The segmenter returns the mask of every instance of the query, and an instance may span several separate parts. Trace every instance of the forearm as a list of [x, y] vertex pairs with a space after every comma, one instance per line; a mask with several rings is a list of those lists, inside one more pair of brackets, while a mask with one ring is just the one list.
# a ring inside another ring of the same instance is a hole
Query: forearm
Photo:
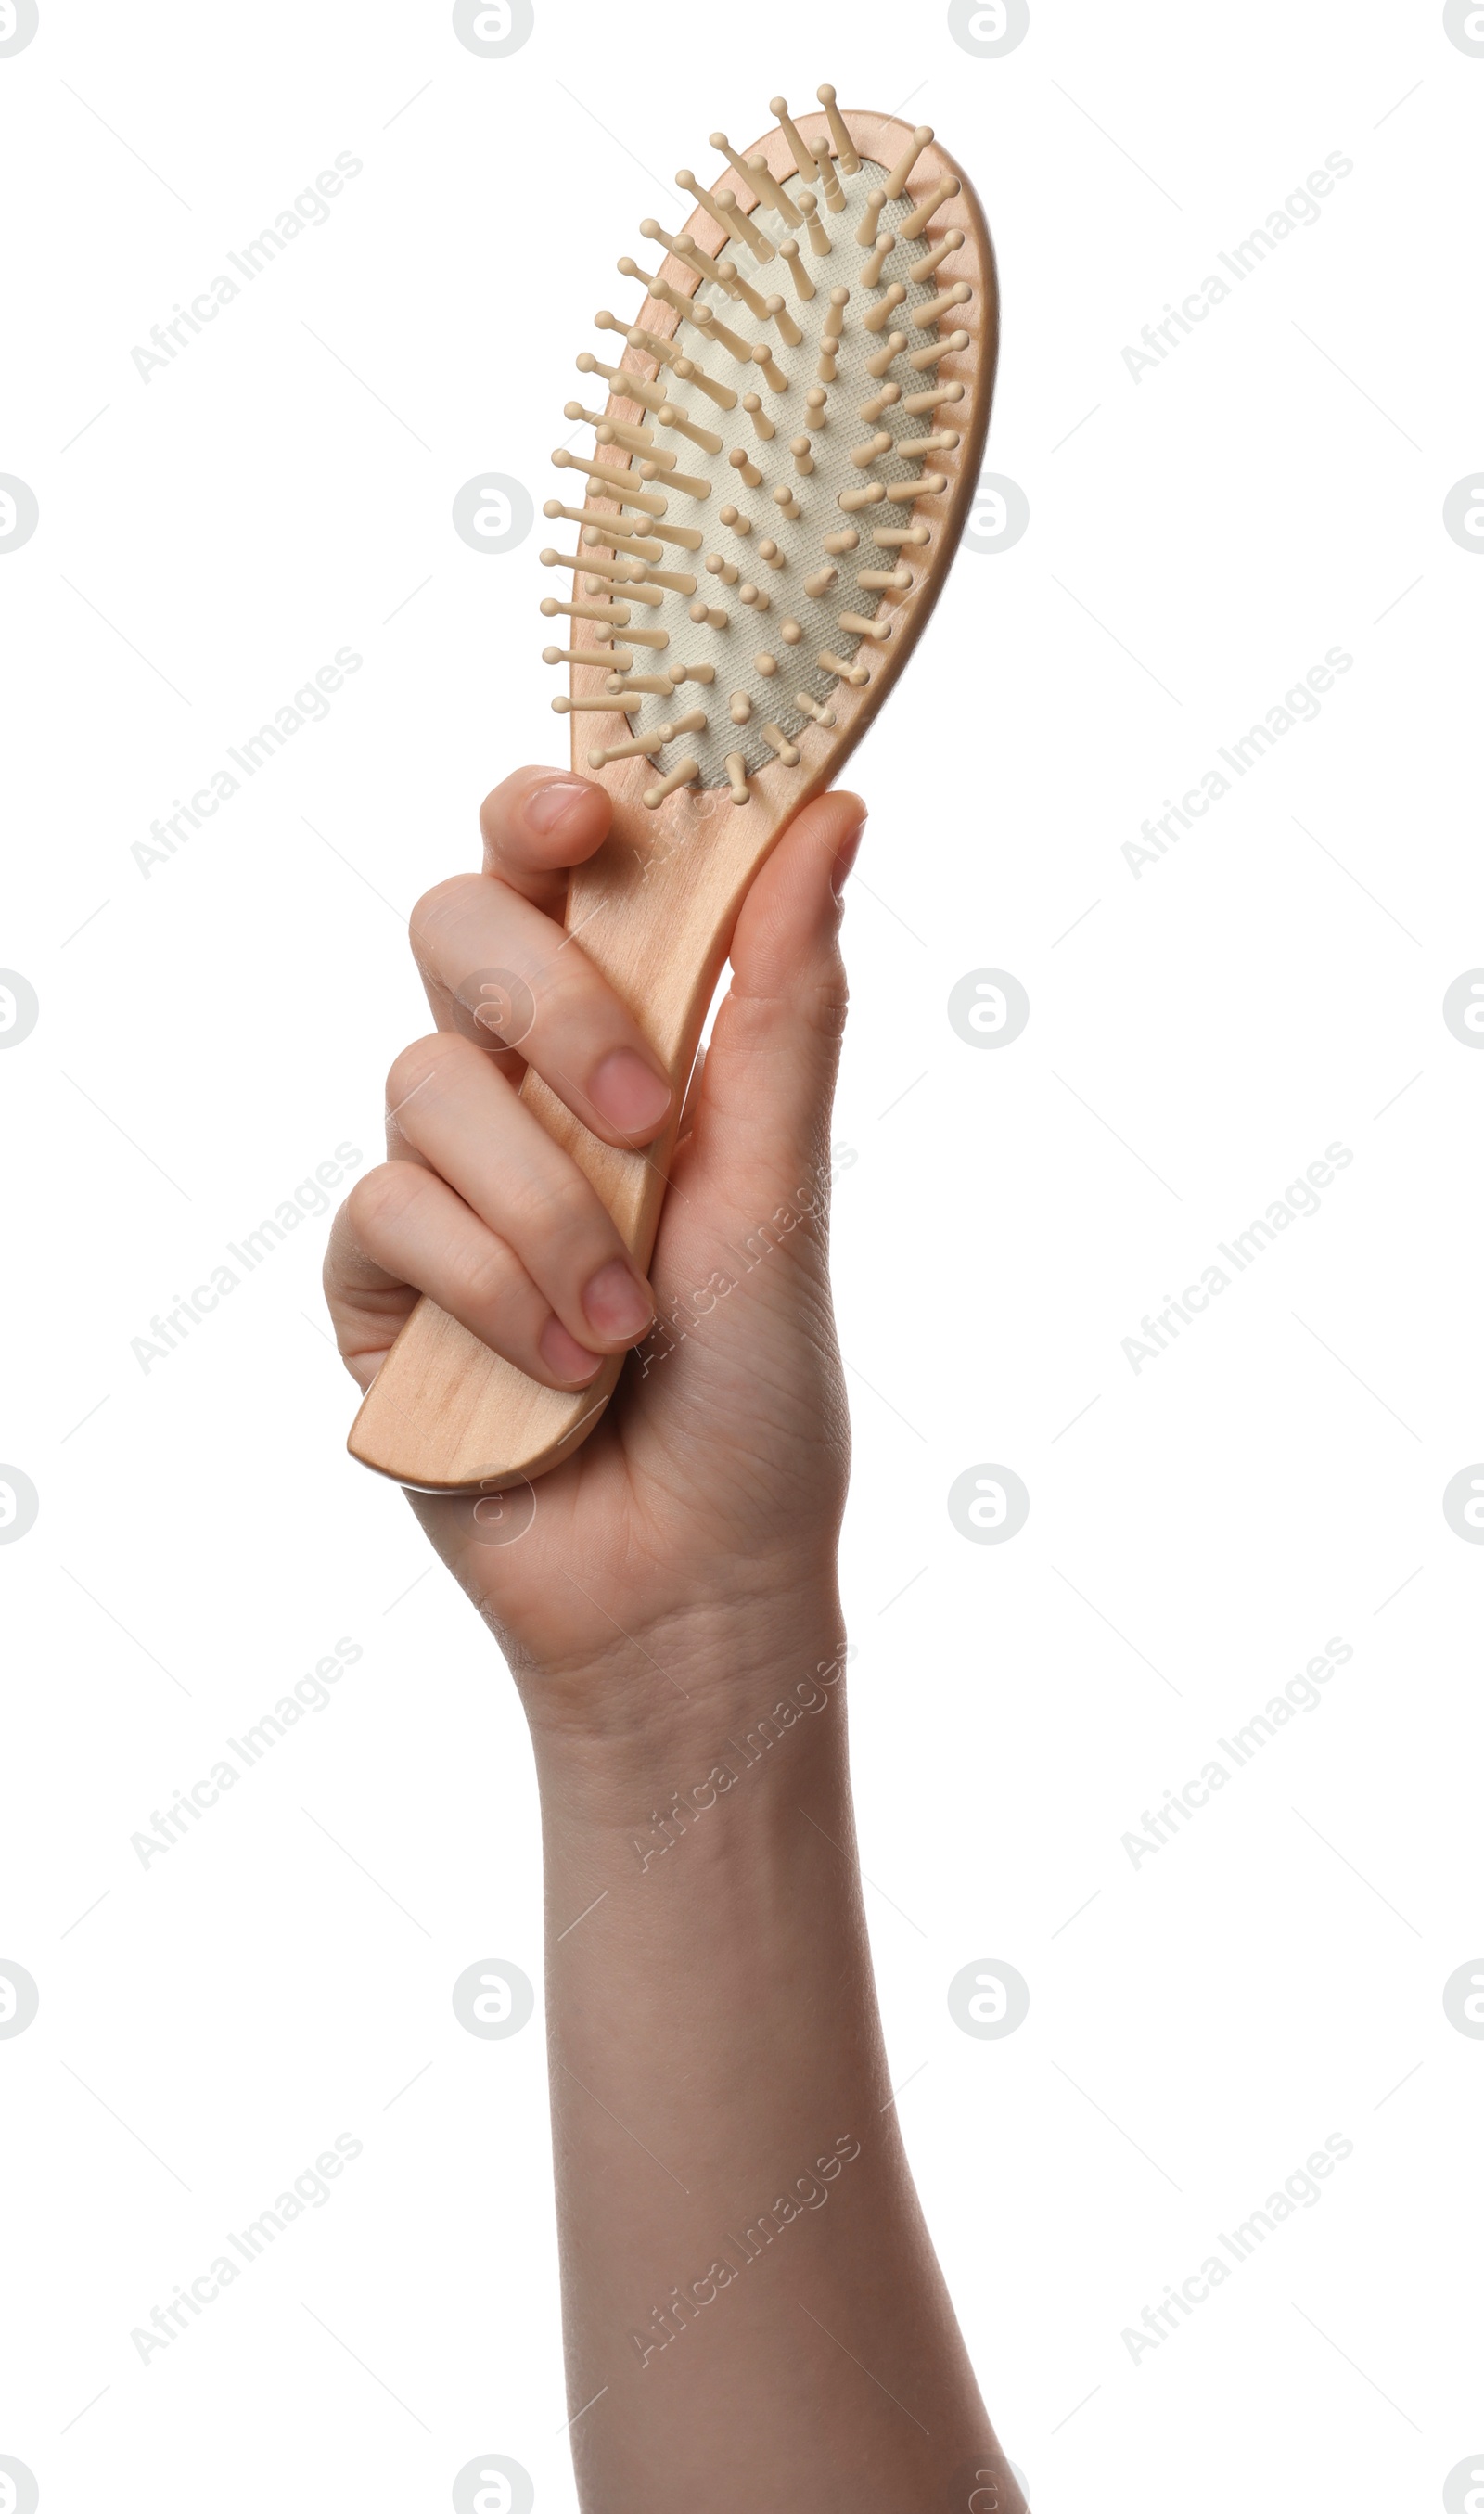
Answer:
[[[891, 2101], [861, 1900], [846, 1758], [843, 1666], [832, 1601], [749, 1617], [738, 1658], [697, 1642], [647, 1670], [667, 1708], [633, 1734], [575, 1740], [535, 1719], [546, 1854], [548, 2023], [573, 2443], [585, 2504], [606, 2514], [663, 2514], [670, 2507], [883, 2510], [945, 2504], [950, 2478], [988, 2445], [989, 2428], [917, 2206]], [[624, 1693], [636, 1667], [615, 1664], [605, 1680]]]

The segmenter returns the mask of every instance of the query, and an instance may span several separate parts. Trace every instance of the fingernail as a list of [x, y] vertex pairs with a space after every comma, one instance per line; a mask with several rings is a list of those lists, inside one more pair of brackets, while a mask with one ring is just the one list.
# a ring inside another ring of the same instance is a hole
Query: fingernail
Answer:
[[836, 852], [831, 872], [831, 887], [836, 901], [841, 898], [844, 886], [858, 855], [863, 832], [864, 823], [862, 819], [844, 838]]
[[587, 1283], [582, 1294], [583, 1311], [594, 1330], [610, 1341], [636, 1337], [651, 1321], [655, 1312], [625, 1261], [617, 1258], [602, 1268]]
[[600, 1358], [579, 1344], [553, 1315], [547, 1320], [538, 1340], [538, 1349], [541, 1358], [554, 1376], [563, 1381], [584, 1383], [592, 1377], [600, 1365]]
[[665, 1080], [633, 1050], [625, 1048], [611, 1052], [601, 1061], [591, 1077], [588, 1093], [596, 1110], [618, 1132], [647, 1135], [658, 1127], [670, 1107], [672, 1094]]
[[540, 835], [550, 834], [584, 796], [592, 790], [582, 781], [554, 781], [536, 790], [527, 799], [522, 810], [528, 827]]

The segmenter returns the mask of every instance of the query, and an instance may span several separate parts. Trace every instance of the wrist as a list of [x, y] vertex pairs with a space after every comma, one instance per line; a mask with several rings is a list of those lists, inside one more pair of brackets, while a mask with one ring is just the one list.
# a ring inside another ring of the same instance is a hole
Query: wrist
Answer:
[[813, 1759], [822, 1734], [843, 1736], [846, 1644], [839, 1602], [833, 1592], [816, 1590], [803, 1597], [678, 1612], [631, 1634], [615, 1634], [614, 1646], [583, 1666], [546, 1675], [527, 1670], [520, 1680], [543, 1803], [550, 1814], [569, 1807], [589, 1822], [629, 1825], [641, 1801], [706, 1798], [711, 1787], [721, 1796], [781, 1744], [797, 1740]]

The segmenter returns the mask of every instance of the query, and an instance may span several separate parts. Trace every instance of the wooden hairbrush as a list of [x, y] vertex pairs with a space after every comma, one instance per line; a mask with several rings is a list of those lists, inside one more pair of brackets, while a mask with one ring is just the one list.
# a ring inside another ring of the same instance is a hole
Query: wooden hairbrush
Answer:
[[[605, 310], [596, 324], [624, 345], [613, 367], [584, 351], [577, 367], [609, 386], [605, 408], [567, 404], [568, 420], [593, 426], [592, 452], [556, 451], [573, 503], [548, 502], [576, 547], [541, 553], [545, 566], [572, 569], [571, 600], [541, 602], [568, 641], [544, 657], [570, 666], [570, 693], [551, 704], [571, 718], [573, 766], [606, 785], [614, 800], [611, 837], [571, 878], [567, 925], [644, 1029], [671, 1079], [676, 1118], [643, 1153], [604, 1144], [528, 1069], [522, 1099], [593, 1182], [642, 1270], [652, 1253], [681, 1102], [741, 902], [775, 842], [803, 804], [832, 782], [900, 673], [940, 590], [974, 495], [988, 419], [998, 343], [992, 245], [974, 189], [930, 132], [870, 112], [843, 112], [825, 85], [822, 112], [795, 123], [775, 97], [776, 128], [743, 155], [712, 134], [736, 180], [712, 192], [683, 169], [676, 181], [698, 203], [680, 235], [642, 222], [654, 270], [618, 263], [649, 291], [633, 328]], [[405, 1484], [428, 1490], [498, 1489], [547, 1471], [577, 1448], [602, 1415], [625, 1357], [612, 1358], [583, 1392], [558, 1393], [531, 1380], [423, 1297], [410, 1316], [360, 1408], [348, 1440], [352, 1455]]]

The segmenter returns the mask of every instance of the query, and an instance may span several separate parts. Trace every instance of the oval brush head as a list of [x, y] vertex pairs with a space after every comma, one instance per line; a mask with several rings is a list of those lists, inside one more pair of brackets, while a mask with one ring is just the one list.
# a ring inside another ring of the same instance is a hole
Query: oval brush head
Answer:
[[[833, 88], [820, 88], [823, 113], [795, 121], [776, 97], [777, 128], [746, 153], [711, 135], [732, 173], [709, 188], [684, 168], [675, 180], [698, 203], [682, 233], [642, 221], [645, 265], [623, 255], [617, 269], [648, 292], [630, 319], [604, 307], [594, 320], [613, 356], [577, 355], [587, 398], [565, 405], [575, 434], [552, 455], [566, 495], [544, 506], [564, 542], [540, 553], [559, 587], [541, 600], [548, 665], [567, 665], [571, 687], [551, 704], [572, 721], [572, 763], [614, 794], [614, 832], [597, 857], [573, 875], [567, 923], [639, 1019], [671, 1075], [677, 1113], [741, 897], [800, 805], [830, 783], [900, 672], [939, 592], [973, 496], [988, 420], [998, 330], [992, 253], [977, 196], [927, 128], [838, 108]], [[620, 1358], [578, 1397], [541, 1388], [423, 1298], [362, 1404], [348, 1445], [367, 1464], [425, 1489], [497, 1488], [552, 1467], [587, 1436], [619, 1379]], [[592, 1179], [643, 1268], [653, 1248], [672, 1134], [637, 1155], [604, 1145], [529, 1071], [522, 1097]]]
[[566, 418], [592, 426], [591, 446], [557, 448], [552, 461], [587, 492], [583, 507], [550, 500], [545, 514], [573, 523], [572, 548], [543, 550], [543, 565], [572, 568], [574, 601], [601, 612], [546, 659], [571, 666], [571, 692], [552, 707], [575, 717], [573, 762], [592, 775], [627, 758], [651, 763], [624, 781], [652, 811], [684, 787], [725, 788], [737, 806], [750, 799], [749, 780], [775, 760], [791, 770], [847, 721], [850, 735], [828, 746], [837, 766], [867, 711], [836, 705], [839, 688], [863, 689], [897, 668], [890, 641], [909, 639], [940, 585], [953, 537], [954, 486], [977, 466], [991, 377], [971, 267], [961, 177], [935, 169], [913, 186], [934, 136], [926, 126], [862, 155], [846, 125], [802, 134], [777, 99], [787, 164], [779, 180], [761, 150], [744, 160], [712, 135], [742, 180], [708, 191], [686, 168], [675, 179], [700, 204], [686, 234], [670, 237], [652, 219], [641, 225], [658, 271], [622, 257], [617, 267], [650, 292], [633, 324], [603, 308], [596, 321], [625, 344], [618, 365], [582, 352], [577, 367], [610, 386], [606, 408], [568, 402]]

